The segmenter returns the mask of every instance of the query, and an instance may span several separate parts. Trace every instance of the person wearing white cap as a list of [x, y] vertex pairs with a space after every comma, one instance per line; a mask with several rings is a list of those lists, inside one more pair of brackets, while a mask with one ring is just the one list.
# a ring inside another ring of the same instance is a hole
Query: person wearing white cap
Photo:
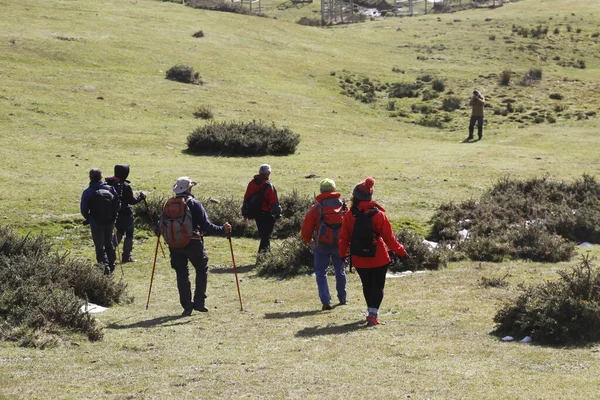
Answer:
[[[269, 164], [264, 164], [260, 166], [258, 173], [248, 184], [244, 197], [245, 202], [249, 200], [255, 193], [262, 193], [259, 213], [255, 216], [255, 220], [260, 239], [259, 249], [258, 250], [259, 254], [270, 250], [270, 238], [275, 226], [275, 221], [281, 217], [282, 211], [278, 198], [277, 191], [270, 181], [271, 168]], [[247, 220], [246, 216], [243, 217]]]
[[[231, 225], [227, 222], [220, 226], [213, 224], [210, 220], [201, 202], [195, 199], [191, 192], [192, 188], [198, 184], [187, 177], [179, 177], [172, 188], [176, 195], [174, 199], [183, 199], [191, 215], [193, 234], [186, 247], [175, 247], [169, 244], [171, 266], [176, 273], [180, 303], [184, 310], [182, 316], [190, 316], [193, 310], [204, 312], [209, 312], [205, 304], [208, 269], [208, 257], [205, 250], [203, 238], [204, 233], [225, 235], [231, 233]], [[189, 272], [188, 261], [192, 264], [196, 272], [194, 294], [192, 299], [191, 284], [189, 278]], [[164, 229], [165, 220], [161, 217], [161, 225]]]

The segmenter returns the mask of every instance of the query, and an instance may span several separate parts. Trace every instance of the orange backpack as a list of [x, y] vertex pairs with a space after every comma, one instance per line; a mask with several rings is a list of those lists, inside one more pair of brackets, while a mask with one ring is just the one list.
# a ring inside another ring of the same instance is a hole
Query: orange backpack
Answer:
[[315, 240], [316, 245], [320, 247], [338, 247], [338, 242], [339, 230], [340, 230], [346, 209], [345, 203], [338, 198], [328, 198], [316, 203], [319, 210], [319, 225], [316, 233]]
[[160, 222], [162, 235], [168, 245], [173, 248], [182, 248], [188, 245], [194, 233], [191, 211], [187, 203], [188, 198], [184, 197], [174, 197], [167, 200], [163, 208]]

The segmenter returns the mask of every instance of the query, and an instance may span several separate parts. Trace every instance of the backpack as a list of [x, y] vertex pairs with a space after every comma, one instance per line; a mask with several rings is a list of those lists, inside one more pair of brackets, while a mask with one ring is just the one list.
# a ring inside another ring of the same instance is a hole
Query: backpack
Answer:
[[128, 204], [126, 204], [123, 200], [123, 196], [124, 182], [114, 180], [110, 178], [107, 178], [106, 183], [114, 188], [117, 194], [117, 196], [119, 203], [119, 212], [123, 211], [126, 208], [128, 208]]
[[188, 245], [194, 233], [191, 211], [187, 203], [188, 198], [184, 197], [174, 197], [167, 200], [163, 208], [160, 221], [161, 233], [167, 244], [173, 248], [182, 248]]
[[337, 247], [339, 233], [345, 213], [345, 204], [339, 198], [328, 198], [316, 203], [319, 211], [319, 225], [315, 237], [315, 242], [318, 247]]
[[352, 255], [363, 257], [374, 257], [376, 252], [379, 235], [380, 234], [373, 229], [372, 219], [380, 210], [374, 207], [374, 212], [369, 210], [368, 212], [360, 211], [354, 207], [350, 210], [355, 218], [355, 221], [350, 246], [350, 251]]
[[259, 190], [255, 192], [246, 199], [244, 201], [241, 210], [243, 217], [251, 220], [257, 218], [260, 214], [265, 192], [267, 188], [271, 186], [269, 183], [265, 183]]
[[114, 222], [117, 216], [118, 202], [118, 198], [113, 192], [106, 188], [100, 187], [93, 193], [89, 201], [89, 211], [92, 218], [96, 221], [102, 224], [109, 224]]

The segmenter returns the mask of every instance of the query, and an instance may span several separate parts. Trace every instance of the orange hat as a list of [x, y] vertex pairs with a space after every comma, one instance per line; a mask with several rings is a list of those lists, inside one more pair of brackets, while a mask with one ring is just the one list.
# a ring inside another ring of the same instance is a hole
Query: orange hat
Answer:
[[357, 184], [354, 188], [352, 193], [353, 197], [360, 201], [372, 201], [373, 189], [375, 181], [372, 177], [367, 177], [364, 181]]

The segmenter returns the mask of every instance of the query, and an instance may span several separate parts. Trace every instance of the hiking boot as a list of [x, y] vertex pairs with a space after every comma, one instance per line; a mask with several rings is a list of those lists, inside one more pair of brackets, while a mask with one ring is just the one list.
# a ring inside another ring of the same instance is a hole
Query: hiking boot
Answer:
[[131, 257], [127, 257], [129, 258], [124, 258], [122, 259], [122, 263], [131, 263], [136, 262], [138, 261], [134, 259]]
[[201, 306], [194, 306], [194, 310], [201, 312], [207, 312], [209, 311], [208, 308], [203, 305]]
[[344, 300], [340, 300], [339, 303], [341, 305], [346, 305], [348, 304], [348, 300], [346, 299]]
[[181, 315], [184, 316], [191, 316], [192, 312], [192, 309], [188, 309], [190, 310], [184, 310]]
[[367, 322], [367, 326], [373, 326], [380, 325], [381, 323], [377, 317], [367, 316], [366, 318]]
[[332, 310], [333, 308], [330, 303], [324, 303], [322, 307], [322, 310]]

